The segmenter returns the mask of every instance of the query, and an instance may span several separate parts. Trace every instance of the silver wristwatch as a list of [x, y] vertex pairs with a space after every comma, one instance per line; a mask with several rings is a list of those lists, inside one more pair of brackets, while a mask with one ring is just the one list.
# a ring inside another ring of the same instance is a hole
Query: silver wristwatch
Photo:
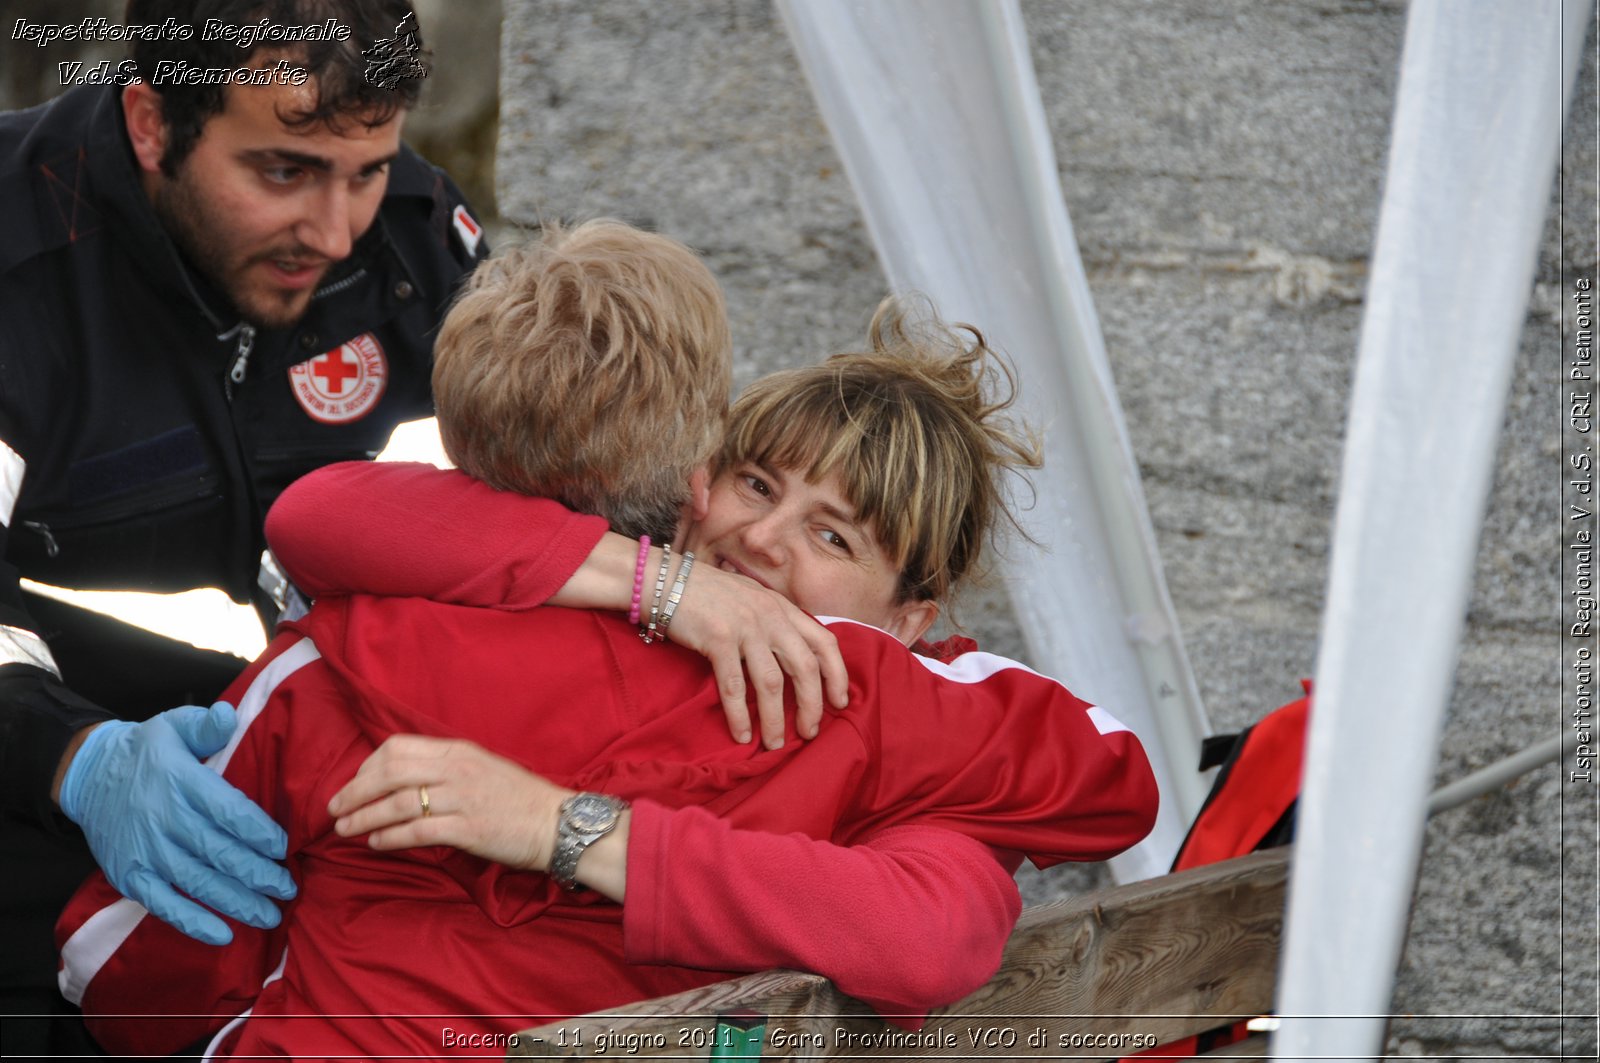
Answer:
[[576, 873], [579, 859], [588, 847], [613, 830], [619, 822], [621, 814], [628, 806], [625, 801], [611, 796], [589, 792], [580, 792], [565, 800], [560, 807], [557, 837], [549, 869], [554, 880], [566, 889], [577, 889]]

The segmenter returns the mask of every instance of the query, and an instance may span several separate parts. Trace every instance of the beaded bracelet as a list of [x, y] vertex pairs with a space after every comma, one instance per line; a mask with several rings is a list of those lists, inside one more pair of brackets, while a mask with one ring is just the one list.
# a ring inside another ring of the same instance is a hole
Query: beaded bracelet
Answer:
[[668, 627], [673, 618], [678, 604], [681, 599], [695, 559], [694, 553], [685, 551], [676, 579], [667, 600], [667, 604], [660, 623], [659, 638], [665, 642]]
[[632, 592], [632, 597], [629, 615], [629, 622], [635, 625], [639, 624], [641, 619], [641, 601], [644, 575], [647, 564], [651, 538], [647, 535], [641, 535], [640, 543]]
[[646, 644], [656, 641], [656, 633], [660, 608], [670, 566], [671, 554], [671, 543], [664, 545], [661, 563], [657, 576], [652, 604], [647, 623], [641, 622], [639, 635]]

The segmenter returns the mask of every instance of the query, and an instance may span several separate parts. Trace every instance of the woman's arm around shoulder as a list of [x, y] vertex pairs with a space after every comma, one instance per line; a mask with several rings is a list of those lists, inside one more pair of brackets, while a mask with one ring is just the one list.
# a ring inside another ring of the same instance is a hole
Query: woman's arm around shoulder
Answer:
[[326, 466], [289, 485], [274, 505], [265, 524], [269, 545], [292, 580], [311, 597], [348, 592], [424, 597], [448, 603], [523, 610], [547, 602], [577, 571], [608, 529], [604, 519], [573, 513], [555, 501], [496, 490], [460, 472], [417, 463], [349, 462]]
[[[293, 582], [310, 597], [352, 593], [421, 597], [445, 603], [515, 611], [551, 604], [574, 608], [626, 610], [634, 587], [640, 544], [609, 531], [603, 518], [573, 513], [555, 501], [497, 490], [462, 473], [417, 463], [347, 462], [324, 467], [291, 484], [272, 507], [265, 526], [270, 547]], [[673, 639], [710, 659], [732, 733], [741, 742], [754, 736], [746, 702], [747, 690], [755, 696], [761, 738], [769, 746], [781, 744], [784, 727], [783, 695], [786, 683], [794, 685], [800, 734], [814, 737], [825, 698], [838, 708], [846, 703], [848, 679], [832, 635], [793, 604], [750, 580], [701, 565], [672, 628]], [[650, 572], [662, 558], [659, 545], [647, 557]]]

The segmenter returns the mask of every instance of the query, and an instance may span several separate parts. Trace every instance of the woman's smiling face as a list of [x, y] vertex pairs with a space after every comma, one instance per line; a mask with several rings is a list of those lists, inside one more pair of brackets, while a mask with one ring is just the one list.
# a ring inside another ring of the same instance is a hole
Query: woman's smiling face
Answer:
[[726, 469], [712, 482], [706, 516], [690, 529], [688, 546], [700, 560], [749, 577], [783, 595], [813, 615], [845, 617], [880, 627], [908, 645], [920, 638], [938, 614], [935, 603], [924, 601], [896, 602], [901, 569], [884, 549], [869, 526], [859, 521], [836, 473], [812, 483], [796, 470], [744, 462]]

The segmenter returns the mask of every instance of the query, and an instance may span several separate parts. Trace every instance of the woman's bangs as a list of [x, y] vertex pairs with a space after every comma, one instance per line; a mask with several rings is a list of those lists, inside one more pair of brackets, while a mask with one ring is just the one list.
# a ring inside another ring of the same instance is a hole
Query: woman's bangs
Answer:
[[736, 403], [722, 460], [723, 469], [742, 462], [800, 472], [811, 483], [836, 475], [845, 496], [862, 524], [871, 530], [883, 550], [896, 565], [902, 565], [925, 520], [926, 471], [921, 462], [923, 442], [915, 408], [880, 390], [851, 387], [830, 374], [794, 387], [792, 381], [770, 380], [770, 386], [757, 385]]

